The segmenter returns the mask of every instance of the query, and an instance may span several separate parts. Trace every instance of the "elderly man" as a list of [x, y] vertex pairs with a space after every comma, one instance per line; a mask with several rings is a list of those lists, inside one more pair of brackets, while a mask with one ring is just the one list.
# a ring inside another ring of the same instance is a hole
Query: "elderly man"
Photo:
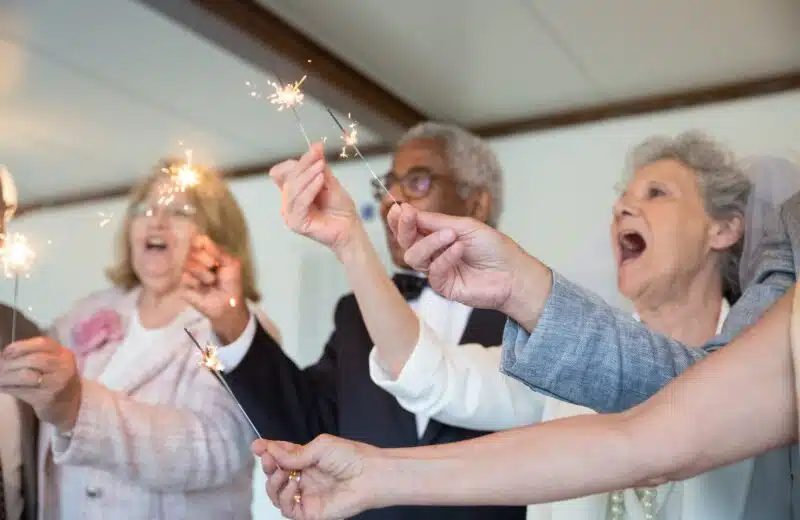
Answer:
[[[17, 520], [35, 520], [37, 516], [36, 506], [37, 502], [36, 453], [38, 430], [38, 422], [32, 409], [27, 405], [4, 393], [0, 393], [0, 415], [5, 423], [0, 431], [0, 519]], [[0, 239], [6, 231], [6, 226], [15, 213], [17, 206], [17, 192], [11, 175], [4, 167], [0, 168]], [[13, 308], [0, 303], [0, 348], [10, 343], [13, 315]], [[21, 312], [17, 311], [16, 324], [16, 339], [32, 338], [40, 335], [38, 327], [25, 317]], [[0, 363], [4, 363], [1, 355]]]
[[[412, 413], [403, 408], [394, 397], [373, 382], [370, 373], [384, 369], [386, 379], [391, 379], [418, 342], [421, 329], [429, 328], [454, 346], [466, 343], [475, 348], [500, 344], [505, 317], [496, 311], [477, 310], [446, 300], [430, 289], [425, 278], [409, 269], [403, 258], [403, 251], [389, 231], [387, 236], [394, 264], [402, 272], [394, 276], [395, 288], [370, 244], [353, 204], [327, 169], [323, 174], [331, 183], [327, 198], [331, 205], [321, 209], [316, 233], [290, 223], [291, 228], [331, 247], [343, 264], [354, 293], [341, 299], [334, 313], [335, 329], [319, 362], [303, 370], [299, 369], [243, 306], [213, 305], [240, 295], [236, 263], [207, 240], [198, 240], [187, 264], [184, 278], [191, 303], [208, 315], [221, 342], [229, 345], [220, 350], [219, 359], [227, 369], [226, 379], [259, 430], [267, 438], [306, 443], [324, 432], [388, 448], [448, 443], [477, 437], [483, 433], [445, 425], [422, 413]], [[460, 128], [427, 122], [410, 130], [400, 141], [393, 157], [392, 169], [374, 189], [385, 219], [395, 200], [423, 210], [470, 217], [494, 226], [501, 212], [501, 169], [487, 144]], [[438, 508], [400, 507], [362, 513], [361, 519], [524, 519], [524, 507]], [[284, 169], [318, 164], [322, 175], [322, 148], [316, 145], [298, 161], [286, 162], [270, 172], [280, 187]], [[371, 354], [374, 345], [384, 349], [381, 361]], [[284, 206], [292, 204], [291, 195], [284, 190]], [[402, 342], [400, 349], [387, 344]]]

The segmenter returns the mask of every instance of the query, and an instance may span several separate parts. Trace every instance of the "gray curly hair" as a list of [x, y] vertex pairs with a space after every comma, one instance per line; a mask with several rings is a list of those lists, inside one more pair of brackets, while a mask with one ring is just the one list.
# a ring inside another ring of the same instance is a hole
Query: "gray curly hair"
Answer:
[[[694, 171], [704, 202], [706, 212], [715, 220], [726, 221], [739, 216], [744, 223], [748, 199], [752, 188], [752, 184], [743, 167], [730, 150], [704, 133], [693, 129], [675, 137], [661, 136], [651, 137], [635, 147], [630, 153], [627, 178], [631, 178], [638, 169], [661, 160], [675, 160]], [[721, 269], [723, 280], [723, 288], [728, 299], [736, 300], [741, 293], [739, 278], [739, 263], [742, 252], [744, 232], [739, 241], [726, 251], [722, 258]]]
[[496, 156], [487, 143], [477, 136], [457, 126], [435, 122], [423, 122], [409, 129], [399, 140], [397, 144], [398, 148], [411, 141], [423, 139], [428, 140], [438, 140], [443, 144], [446, 161], [454, 173], [457, 182], [462, 183], [470, 188], [484, 188], [488, 190], [491, 196], [492, 204], [491, 213], [486, 223], [495, 228], [503, 209], [503, 178], [502, 169]]

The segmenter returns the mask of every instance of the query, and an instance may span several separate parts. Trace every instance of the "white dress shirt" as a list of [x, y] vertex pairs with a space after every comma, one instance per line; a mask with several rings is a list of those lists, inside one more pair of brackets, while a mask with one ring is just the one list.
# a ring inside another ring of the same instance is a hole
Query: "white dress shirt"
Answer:
[[24, 506], [22, 491], [22, 461], [21, 427], [18, 404], [14, 398], [6, 394], [0, 394], [0, 415], [3, 419], [3, 426], [0, 430], [0, 463], [2, 463], [3, 481], [0, 485], [3, 485], [6, 510], [6, 515], [9, 520], [20, 520]]
[[[450, 344], [457, 345], [462, 337], [471, 312], [471, 308], [444, 298], [426, 286], [418, 299], [408, 302], [418, 316], [423, 316], [422, 322], [433, 335], [443, 338]], [[232, 370], [240, 363], [245, 356], [255, 335], [256, 327], [255, 319], [252, 313], [249, 322], [243, 333], [234, 342], [218, 350], [218, 358], [226, 370]], [[403, 405], [402, 401], [398, 398], [400, 405], [415, 414], [418, 434], [421, 438], [432, 415], [426, 407], [420, 407], [419, 412]], [[383, 372], [374, 361], [374, 351], [370, 356], [370, 369], [374, 381], [376, 371]], [[499, 365], [499, 356], [494, 363], [495, 371]], [[476, 346], [466, 346], [473, 351]], [[378, 385], [383, 387], [384, 383], [376, 381]], [[528, 394], [533, 393], [525, 387]], [[423, 359], [421, 364], [426, 364]], [[480, 346], [481, 350], [487, 350]]]

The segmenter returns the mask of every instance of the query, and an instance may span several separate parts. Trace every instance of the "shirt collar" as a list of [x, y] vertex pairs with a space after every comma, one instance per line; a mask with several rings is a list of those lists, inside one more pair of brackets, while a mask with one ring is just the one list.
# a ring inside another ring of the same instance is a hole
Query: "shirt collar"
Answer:
[[[722, 301], [716, 333], [718, 334], [722, 332], [721, 331], [729, 313], [730, 309], [730, 305], [727, 299], [723, 298]], [[641, 322], [640, 315], [635, 311], [632, 316], [636, 321]]]

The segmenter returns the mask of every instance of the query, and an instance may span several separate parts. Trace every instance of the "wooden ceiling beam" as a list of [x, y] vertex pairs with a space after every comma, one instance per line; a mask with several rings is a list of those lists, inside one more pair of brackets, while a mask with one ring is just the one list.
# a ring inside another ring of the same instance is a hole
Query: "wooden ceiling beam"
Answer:
[[487, 138], [540, 131], [547, 131], [563, 127], [599, 122], [606, 120], [652, 114], [672, 110], [733, 101], [749, 98], [770, 95], [800, 89], [800, 70], [773, 76], [751, 79], [703, 88], [692, 89], [668, 94], [650, 96], [555, 112], [512, 121], [508, 121], [472, 128], [473, 132], [482, 137]]
[[388, 142], [393, 142], [409, 127], [428, 118], [424, 114], [359, 71], [340, 57], [316, 42], [255, 0], [136, 0], [181, 25], [269, 75], [287, 83], [308, 75], [302, 87], [306, 95], [343, 114], [351, 113], [355, 119]]

